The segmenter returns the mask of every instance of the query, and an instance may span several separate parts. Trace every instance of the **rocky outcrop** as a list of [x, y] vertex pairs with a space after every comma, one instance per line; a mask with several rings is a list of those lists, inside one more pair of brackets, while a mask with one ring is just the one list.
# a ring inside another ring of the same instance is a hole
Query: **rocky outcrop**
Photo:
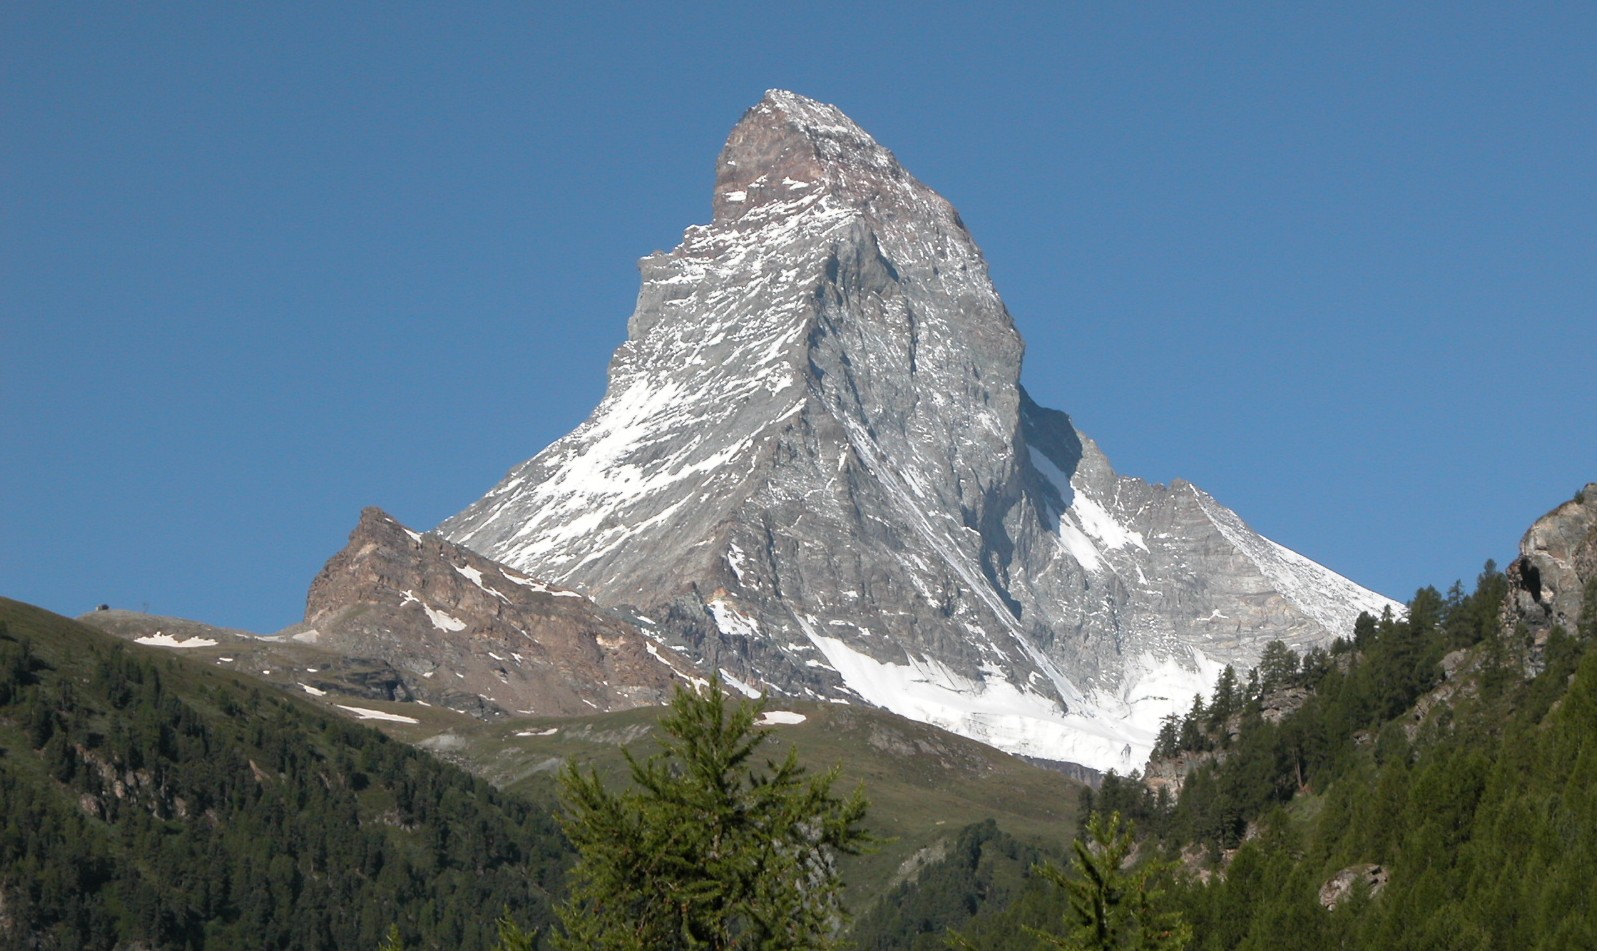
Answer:
[[625, 620], [603, 610], [573, 591], [551, 586], [453, 544], [438, 535], [415, 533], [374, 507], [364, 510], [347, 546], [329, 561], [311, 586], [304, 623], [280, 633], [279, 637], [347, 656], [379, 659], [402, 675], [404, 692], [393, 699], [414, 698], [484, 716], [500, 713], [552, 715], [614, 710], [667, 702], [673, 685], [692, 676], [692, 668]]
[[1019, 385], [1023, 344], [958, 213], [836, 107], [773, 90], [735, 126], [717, 162], [712, 222], [687, 229], [680, 247], [642, 260], [642, 286], [601, 405], [578, 429], [515, 469], [483, 498], [438, 528], [450, 539], [518, 569], [655, 618], [674, 643], [703, 666], [780, 695], [868, 702], [1023, 755], [1127, 772], [1147, 755], [1161, 718], [1207, 690], [1223, 664], [1252, 667], [1266, 641], [1279, 638], [1300, 651], [1348, 632], [1361, 609], [1377, 614], [1391, 602], [1256, 534], [1234, 513], [1191, 484], [1155, 485], [1122, 476], [1065, 414], [1036, 405]]
[[1366, 864], [1347, 867], [1335, 874], [1322, 885], [1319, 891], [1319, 903], [1328, 910], [1332, 910], [1347, 899], [1357, 887], [1363, 886], [1371, 898], [1378, 895], [1385, 887], [1389, 879], [1389, 871], [1382, 865]]
[[1502, 608], [1502, 629], [1511, 634], [1523, 626], [1528, 637], [1526, 674], [1535, 674], [1541, 669], [1543, 649], [1552, 630], [1559, 627], [1571, 635], [1594, 623], [1588, 612], [1597, 611], [1597, 606], [1585, 602], [1593, 585], [1597, 583], [1597, 483], [1589, 483], [1571, 500], [1561, 505], [1534, 522], [1521, 541], [1519, 555], [1506, 570], [1509, 589]]

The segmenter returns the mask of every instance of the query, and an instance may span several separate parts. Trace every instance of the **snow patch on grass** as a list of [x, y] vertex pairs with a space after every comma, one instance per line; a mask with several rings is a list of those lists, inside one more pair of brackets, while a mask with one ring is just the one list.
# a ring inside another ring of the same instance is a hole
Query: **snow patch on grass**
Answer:
[[362, 720], [376, 720], [407, 723], [412, 724], [420, 724], [418, 719], [410, 717], [366, 708], [349, 706], [338, 704], [338, 708], [347, 711]]
[[172, 648], [193, 648], [218, 646], [218, 641], [201, 637], [192, 637], [182, 641], [172, 635], [158, 631], [153, 635], [144, 636], [135, 639], [136, 643], [153, 646], [158, 646]]

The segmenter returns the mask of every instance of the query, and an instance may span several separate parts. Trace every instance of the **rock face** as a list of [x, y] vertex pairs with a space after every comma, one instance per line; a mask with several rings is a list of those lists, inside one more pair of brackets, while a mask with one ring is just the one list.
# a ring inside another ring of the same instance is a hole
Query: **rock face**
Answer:
[[438, 528], [448, 538], [516, 568], [655, 618], [674, 643], [704, 666], [777, 694], [867, 702], [1021, 754], [1125, 771], [1143, 762], [1163, 714], [1184, 709], [1226, 663], [1248, 666], [1274, 637], [1300, 649], [1349, 631], [1356, 614], [1392, 603], [1259, 536], [1207, 494], [1184, 482], [1162, 487], [1122, 476], [1065, 414], [1037, 406], [1019, 385], [1023, 343], [959, 214], [837, 109], [788, 92], [772, 91], [737, 123], [717, 163], [712, 222], [687, 229], [680, 247], [642, 260], [642, 288], [600, 406], [578, 429], [515, 469], [483, 498]]
[[1597, 580], [1597, 483], [1589, 483], [1572, 499], [1535, 521], [1520, 543], [1520, 555], [1505, 571], [1510, 585], [1504, 608], [1505, 631], [1523, 622], [1533, 633], [1544, 633], [1559, 625], [1573, 635], [1594, 606], [1584, 603], [1587, 587]]
[[1362, 883], [1369, 896], [1373, 898], [1383, 891], [1390, 878], [1389, 871], [1381, 865], [1366, 864], [1346, 867], [1324, 882], [1319, 891], [1319, 903], [1328, 910], [1333, 910], [1352, 895], [1354, 889]]
[[435, 536], [413, 532], [376, 508], [365, 509], [347, 547], [329, 561], [310, 588], [305, 621], [278, 636], [349, 656], [379, 659], [401, 673], [407, 694], [425, 701], [481, 715], [500, 713], [559, 715], [660, 704], [669, 700], [672, 684], [692, 675], [691, 665], [656, 645], [631, 624], [604, 611], [576, 592], [550, 586]]

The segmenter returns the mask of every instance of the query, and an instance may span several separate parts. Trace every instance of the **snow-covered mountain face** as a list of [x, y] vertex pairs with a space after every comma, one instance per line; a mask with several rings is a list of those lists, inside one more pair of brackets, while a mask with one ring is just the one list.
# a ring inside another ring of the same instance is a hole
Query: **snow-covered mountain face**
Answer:
[[1234, 514], [1191, 485], [1157, 486], [1121, 476], [1064, 414], [1036, 406], [1019, 386], [1023, 343], [959, 214], [835, 107], [774, 90], [741, 119], [719, 157], [712, 223], [689, 228], [680, 247], [642, 260], [642, 288], [601, 405], [578, 429], [517, 468], [478, 502], [439, 527], [448, 538], [523, 571], [584, 592], [603, 604], [633, 606], [656, 621], [655, 635], [754, 690], [875, 704], [1016, 753], [1122, 771], [1142, 764], [1163, 715], [1186, 708], [1226, 664], [1251, 665], [1270, 638], [1304, 648], [1349, 631], [1356, 614], [1392, 603], [1255, 534]]

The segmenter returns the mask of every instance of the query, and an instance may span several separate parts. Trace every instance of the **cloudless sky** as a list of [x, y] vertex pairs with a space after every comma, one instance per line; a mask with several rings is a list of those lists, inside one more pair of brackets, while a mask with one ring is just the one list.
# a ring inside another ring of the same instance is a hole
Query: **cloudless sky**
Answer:
[[103, 602], [268, 632], [299, 620], [310, 581], [371, 503], [422, 530], [470, 504], [512, 467], [576, 426], [599, 401], [639, 285], [634, 262], [708, 219], [714, 159], [731, 125], [772, 86], [837, 104], [961, 210], [1028, 345], [1023, 382], [1041, 403], [1068, 411], [1125, 475], [1196, 482], [1266, 535], [1392, 597], [1474, 576], [1488, 557], [1506, 564], [1531, 521], [1597, 476], [1597, 8], [1589, 4], [1022, 4], [862, 3], [728, 4], [490, 3], [72, 4], [16, 0], [0, 5], [0, 593], [74, 615]]

